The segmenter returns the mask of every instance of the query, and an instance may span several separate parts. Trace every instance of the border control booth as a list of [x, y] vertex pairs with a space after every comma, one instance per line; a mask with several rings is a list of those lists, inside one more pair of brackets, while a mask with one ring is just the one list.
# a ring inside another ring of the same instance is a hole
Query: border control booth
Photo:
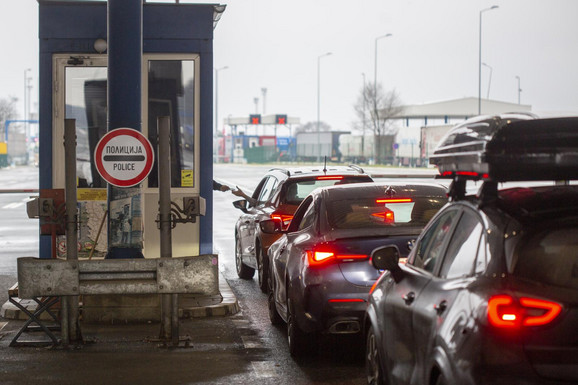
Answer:
[[[137, 247], [146, 261], [161, 258], [161, 221], [159, 217], [159, 127], [157, 117], [167, 118], [170, 129], [170, 203], [177, 208], [193, 201], [203, 209], [190, 219], [172, 224], [170, 242], [172, 259], [209, 256], [211, 277], [203, 279], [208, 291], [218, 290], [217, 256], [213, 255], [212, 232], [212, 160], [213, 138], [212, 128], [213, 70], [213, 30], [226, 6], [215, 4], [195, 4], [139, 3], [142, 30], [137, 32], [142, 44], [139, 66], [140, 98], [127, 97], [113, 107], [118, 111], [140, 111], [138, 131], [148, 138], [155, 152], [152, 170], [140, 184], [126, 189], [118, 188], [115, 196], [111, 198], [111, 188], [99, 173], [95, 164], [95, 149], [99, 141], [111, 129], [110, 64], [113, 56], [109, 39], [113, 27], [118, 35], [135, 33], [132, 15], [119, 15], [111, 25], [110, 2], [102, 1], [61, 1], [39, 0], [40, 83], [39, 130], [40, 141], [39, 162], [40, 200], [48, 197], [54, 206], [52, 213], [59, 211], [67, 184], [66, 152], [63, 145], [67, 120], [74, 120], [76, 147], [77, 248], [80, 270], [84, 261], [106, 260], [110, 249], [116, 245]], [[48, 226], [46, 218], [40, 217], [40, 261], [66, 259], [67, 237], [61, 226]], [[28, 296], [45, 296], [34, 287], [26, 292]], [[70, 286], [83, 287], [81, 272], [81, 283], [75, 275]], [[70, 295], [69, 289], [61, 288], [61, 295]], [[164, 292], [175, 292], [175, 288], [168, 290], [165, 283]], [[133, 306], [133, 311], [142, 307], [140, 303]], [[153, 275], [168, 275], [158, 270]], [[47, 279], [59, 279], [63, 277], [43, 277]], [[134, 60], [134, 56], [127, 55], [127, 60]], [[19, 261], [19, 282], [22, 286]], [[117, 77], [116, 84], [124, 85]], [[172, 219], [176, 211], [171, 207]], [[84, 308], [83, 319], [87, 316]]]

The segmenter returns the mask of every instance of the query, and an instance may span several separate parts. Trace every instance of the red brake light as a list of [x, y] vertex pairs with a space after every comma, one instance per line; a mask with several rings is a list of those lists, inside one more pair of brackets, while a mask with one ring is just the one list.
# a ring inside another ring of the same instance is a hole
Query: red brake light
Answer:
[[327, 262], [335, 257], [335, 253], [328, 251], [311, 251], [307, 250], [307, 255], [308, 261], [310, 266], [315, 266], [323, 264]]
[[329, 299], [328, 302], [331, 303], [348, 303], [363, 302], [367, 302], [363, 299], [357, 298], [335, 298], [333, 299]]
[[441, 173], [442, 178], [443, 177], [453, 177], [454, 175], [459, 176], [463, 176], [475, 178], [489, 179], [489, 174], [485, 173], [481, 173], [470, 171], [445, 171]]
[[280, 221], [282, 225], [283, 229], [286, 229], [289, 225], [294, 215], [275, 213], [270, 214], [271, 219]]
[[510, 328], [522, 326], [542, 326], [547, 324], [554, 320], [560, 313], [563, 307], [559, 304], [554, 302], [534, 298], [522, 297], [519, 301], [508, 295], [497, 295], [490, 298], [488, 302], [488, 319], [491, 325], [498, 327], [503, 327]]
[[350, 262], [356, 260], [361, 260], [369, 258], [364, 254], [337, 254], [332, 251], [326, 250], [307, 250], [307, 257], [309, 266], [316, 266], [324, 264], [334, 260], [338, 260], [346, 262]]
[[378, 204], [399, 203], [409, 203], [413, 201], [412, 198], [387, 198], [383, 199], [377, 199], [376, 202]]
[[343, 176], [320, 176], [315, 179], [319, 180], [342, 180], [343, 178]]
[[528, 316], [523, 320], [523, 325], [528, 326], [539, 326], [544, 325], [549, 323], [553, 320], [558, 316], [562, 309], [561, 305], [554, 302], [536, 299], [528, 298], [521, 298], [520, 301], [521, 305], [529, 309], [533, 309], [544, 310], [543, 314], [537, 315]]

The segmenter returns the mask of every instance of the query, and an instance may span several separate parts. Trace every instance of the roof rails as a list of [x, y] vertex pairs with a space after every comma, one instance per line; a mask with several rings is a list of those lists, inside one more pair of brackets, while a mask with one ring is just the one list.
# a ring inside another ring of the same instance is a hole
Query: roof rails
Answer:
[[291, 174], [289, 170], [287, 169], [275, 167], [276, 168], [272, 168], [268, 170], [271, 171], [279, 171], [287, 175], [287, 176], [291, 176]]
[[362, 174], [365, 173], [363, 169], [359, 166], [354, 164], [350, 164], [347, 166], [357, 171]]

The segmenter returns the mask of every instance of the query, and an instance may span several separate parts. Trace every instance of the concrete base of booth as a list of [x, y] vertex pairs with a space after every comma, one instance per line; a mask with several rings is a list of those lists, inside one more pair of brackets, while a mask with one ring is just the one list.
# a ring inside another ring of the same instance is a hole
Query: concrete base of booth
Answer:
[[[160, 300], [159, 295], [107, 295], [105, 296], [82, 296], [81, 313], [81, 323], [127, 323], [160, 322]], [[184, 319], [217, 316], [225, 316], [237, 314], [240, 309], [236, 298], [225, 279], [220, 275], [219, 280], [219, 293], [212, 295], [179, 294], [179, 318]], [[28, 316], [10, 302], [6, 302], [1, 308], [0, 317], [8, 319], [23, 320]], [[38, 304], [32, 300], [17, 299], [21, 305], [32, 311]], [[41, 315], [40, 320], [49, 315]]]

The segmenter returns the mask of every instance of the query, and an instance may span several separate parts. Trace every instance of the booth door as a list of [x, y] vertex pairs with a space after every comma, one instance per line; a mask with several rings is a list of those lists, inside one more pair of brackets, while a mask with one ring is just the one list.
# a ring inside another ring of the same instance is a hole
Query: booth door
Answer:
[[[141, 209], [131, 207], [131, 213], [139, 217], [132, 221], [131, 243], [141, 240], [145, 257], [156, 258], [160, 257], [160, 233], [156, 222], [158, 213], [157, 116], [169, 116], [171, 127], [171, 200], [182, 208], [182, 197], [199, 196], [199, 169], [198, 130], [199, 124], [198, 55], [143, 55], [143, 106], [142, 131], [149, 139], [155, 150], [155, 163], [150, 175], [141, 185]], [[53, 141], [53, 188], [65, 188], [63, 139], [64, 135], [64, 119], [75, 119], [77, 138], [77, 182], [81, 224], [79, 230], [80, 257], [96, 246], [96, 256], [104, 255], [108, 248], [107, 226], [101, 226], [107, 206], [106, 196], [107, 184], [99, 175], [94, 162], [94, 150], [99, 140], [107, 131], [107, 55], [75, 55], [79, 60], [71, 60], [71, 55], [54, 55], [54, 78]], [[179, 224], [173, 229], [172, 235], [173, 257], [197, 255], [199, 251], [199, 219], [195, 223]]]

